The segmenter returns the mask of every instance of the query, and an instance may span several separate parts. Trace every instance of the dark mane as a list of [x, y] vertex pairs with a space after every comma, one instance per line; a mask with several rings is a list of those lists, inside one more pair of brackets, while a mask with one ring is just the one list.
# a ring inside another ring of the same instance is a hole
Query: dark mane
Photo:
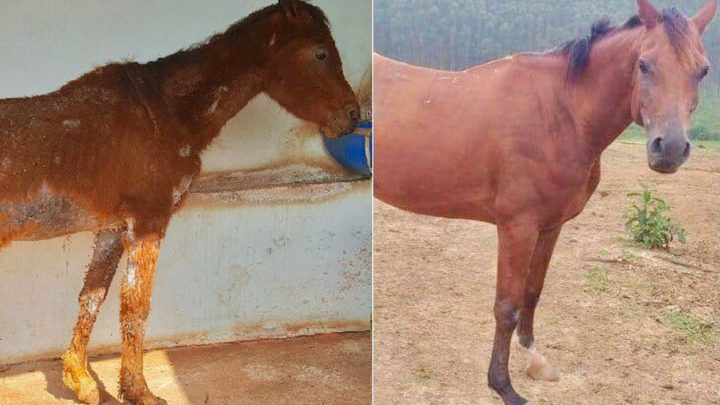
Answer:
[[[249, 25], [255, 22], [266, 18], [276, 12], [283, 12], [282, 7], [277, 3], [254, 12], [246, 17], [230, 26], [225, 33], [217, 34], [210, 38], [207, 42], [209, 43], [222, 35], [240, 31], [243, 26]], [[322, 9], [305, 1], [300, 1], [300, 3], [305, 9], [315, 23], [322, 23], [329, 27], [329, 21]]]
[[[567, 78], [571, 80], [581, 75], [588, 65], [592, 46], [599, 40], [613, 33], [642, 26], [642, 22], [639, 16], [635, 15], [626, 21], [622, 26], [618, 27], [614, 26], [609, 17], [604, 17], [598, 20], [592, 25], [590, 34], [567, 42], [563, 44], [554, 51], [558, 53], [568, 55], [568, 61]], [[675, 49], [678, 53], [682, 53], [684, 48], [689, 30], [689, 23], [686, 17], [676, 8], [672, 7], [662, 11], [661, 16], [663, 25], [668, 36]]]
[[[181, 59], [195, 50], [214, 43], [226, 36], [241, 32], [246, 27], [264, 19], [268, 18], [273, 14], [277, 12], [284, 12], [280, 4], [276, 3], [265, 7], [250, 14], [244, 18], [231, 25], [228, 29], [223, 32], [215, 34], [203, 41], [201, 41], [175, 53], [159, 59], [158, 61], [172, 57], [177, 59]], [[321, 23], [329, 27], [330, 25], [329, 20], [323, 10], [316, 6], [305, 1], [300, 1], [301, 6], [305, 9], [315, 23]]]

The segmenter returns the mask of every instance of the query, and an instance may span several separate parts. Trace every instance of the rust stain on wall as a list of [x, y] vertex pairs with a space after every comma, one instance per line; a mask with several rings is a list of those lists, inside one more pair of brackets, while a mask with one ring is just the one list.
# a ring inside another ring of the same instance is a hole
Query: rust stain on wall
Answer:
[[370, 322], [358, 321], [310, 321], [308, 322], [286, 323], [283, 328], [292, 334], [301, 334], [304, 332], [313, 332], [319, 329], [325, 330], [344, 331], [360, 331], [369, 330], [370, 326]]
[[247, 170], [223, 172], [216, 172], [203, 175], [196, 180], [191, 188], [192, 193], [203, 193], [225, 191], [236, 191], [286, 185], [320, 183], [356, 181], [366, 179], [366, 176], [357, 175], [318, 159], [316, 160], [290, 163], [285, 162]]
[[251, 189], [240, 191], [227, 191], [207, 193], [194, 193], [188, 199], [186, 206], [196, 209], [212, 209], [230, 205], [260, 205], [266, 207], [293, 204], [319, 204], [337, 200], [351, 193], [368, 193], [369, 182], [365, 181], [358, 182], [325, 183], [317, 184], [305, 184], [282, 186], [260, 189]]
[[[272, 327], [261, 322], [246, 324], [239, 324], [233, 327], [231, 332], [222, 339], [213, 338], [214, 331], [199, 333], [183, 334], [153, 338], [149, 338], [144, 342], [145, 350], [151, 350], [175, 347], [194, 346], [228, 343], [242, 341], [246, 342], [282, 339], [300, 336], [322, 334], [367, 331], [371, 329], [371, 321], [346, 320], [348, 321], [310, 321], [294, 323], [288, 323]], [[49, 351], [25, 356], [13, 357], [12, 363], [0, 363], [5, 367], [27, 362], [45, 360], [58, 360], [64, 348], [56, 348]], [[120, 342], [116, 344], [94, 346], [89, 352], [90, 356], [95, 357], [119, 354]]]

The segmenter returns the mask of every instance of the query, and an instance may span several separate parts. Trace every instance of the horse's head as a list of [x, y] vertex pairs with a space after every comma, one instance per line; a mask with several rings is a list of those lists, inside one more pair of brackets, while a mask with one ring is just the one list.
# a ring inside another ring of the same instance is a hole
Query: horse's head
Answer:
[[639, 58], [635, 67], [632, 107], [633, 120], [644, 127], [648, 136], [647, 147], [649, 168], [662, 173], [674, 173], [688, 159], [691, 149], [688, 134], [691, 115], [697, 106], [699, 97], [699, 84], [709, 71], [709, 62], [701, 41], [702, 34], [714, 16], [717, 8], [717, 0], [710, 0], [695, 17], [688, 19], [673, 8], [658, 12], [648, 0], [637, 0], [639, 11], [638, 15], [645, 28], [641, 41]]
[[325, 16], [319, 8], [299, 0], [279, 0], [279, 7], [281, 11], [275, 15], [277, 29], [269, 42], [270, 51], [268, 60], [265, 92], [291, 113], [302, 119], [318, 124], [323, 135], [334, 138], [354, 131], [360, 117], [360, 110], [356, 96], [344, 77], [341, 60]]

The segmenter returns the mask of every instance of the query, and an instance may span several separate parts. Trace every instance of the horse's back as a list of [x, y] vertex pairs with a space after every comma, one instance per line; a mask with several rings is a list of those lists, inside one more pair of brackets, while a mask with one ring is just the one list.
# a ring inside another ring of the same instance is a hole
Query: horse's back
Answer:
[[[0, 100], [0, 208], [14, 211], [14, 221], [4, 218], [5, 228], [12, 227], [17, 234], [18, 225], [38, 217], [40, 209], [47, 209], [49, 217], [37, 220], [36, 226], [47, 225], [33, 232], [23, 228], [23, 232], [29, 239], [58, 234], [57, 229], [66, 228], [70, 234], [97, 223], [96, 216], [104, 221], [115, 219], [124, 200], [143, 201], [154, 197], [157, 190], [165, 191], [168, 201], [162, 203], [170, 207], [174, 179], [148, 178], [147, 172], [164, 170], [180, 159], [174, 139], [147, 135], [152, 129], [148, 114], [129, 85], [120, 65], [109, 65], [86, 74], [51, 93], [35, 97]], [[80, 226], [70, 226], [72, 217]], [[117, 186], [125, 187], [122, 195], [118, 192]], [[0, 235], [3, 221], [0, 217]]]
[[[555, 179], [569, 177], [565, 166], [548, 164], [548, 160], [565, 158], [564, 151], [579, 145], [573, 121], [567, 119], [566, 106], [558, 104], [563, 86], [552, 78], [561, 67], [561, 58], [539, 58], [535, 55], [523, 54], [491, 62], [462, 72], [450, 72], [414, 67], [382, 57], [375, 70], [377, 80], [375, 118], [375, 193], [378, 198], [403, 209], [429, 215], [478, 219], [488, 222], [497, 222], [554, 198], [566, 198], [550, 194], [548, 186]], [[585, 188], [585, 177], [580, 167], [570, 180], [580, 189]]]
[[378, 198], [406, 210], [438, 216], [467, 217], [466, 212], [473, 211], [475, 219], [490, 221], [493, 195], [492, 174], [483, 169], [482, 163], [491, 159], [495, 145], [484, 130], [478, 106], [473, 103], [470, 86], [475, 86], [473, 77], [466, 71], [456, 72], [422, 68], [376, 56], [375, 75], [376, 96], [374, 141], [377, 152], [375, 158], [375, 193]]

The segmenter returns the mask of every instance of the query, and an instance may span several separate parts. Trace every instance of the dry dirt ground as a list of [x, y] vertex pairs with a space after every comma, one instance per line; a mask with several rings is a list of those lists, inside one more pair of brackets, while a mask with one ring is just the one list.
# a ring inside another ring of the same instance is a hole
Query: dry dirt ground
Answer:
[[[145, 354], [145, 376], [152, 390], [173, 405], [206, 404], [369, 404], [371, 400], [371, 348], [370, 333], [347, 333], [288, 339], [260, 341], [153, 351]], [[75, 404], [69, 391], [63, 388], [61, 378], [61, 364], [57, 361], [47, 361], [0, 368], [0, 405], [12, 405]], [[119, 404], [116, 398], [119, 363], [118, 357], [106, 357], [91, 361], [92, 370], [112, 396], [107, 398], [106, 404]]]
[[[719, 252], [720, 153], [696, 149], [690, 161], [676, 175], [664, 176], [648, 170], [643, 145], [616, 143], [603, 155], [603, 181], [582, 214], [565, 226], [553, 258], [535, 321], [537, 347], [562, 374], [558, 383], [533, 381], [524, 375], [524, 359], [516, 344], [511, 354], [510, 367], [515, 388], [534, 404], [718, 404], [720, 357], [717, 344]], [[500, 404], [499, 397], [489, 390], [486, 377], [494, 327], [492, 310], [496, 269], [496, 228], [487, 224], [419, 216], [401, 211], [375, 200], [375, 375], [376, 404]], [[688, 244], [673, 244], [669, 252], [644, 250], [630, 243], [623, 227], [623, 215], [630, 206], [626, 192], [639, 191], [641, 182], [651, 185], [670, 204], [672, 217], [687, 230]]]

